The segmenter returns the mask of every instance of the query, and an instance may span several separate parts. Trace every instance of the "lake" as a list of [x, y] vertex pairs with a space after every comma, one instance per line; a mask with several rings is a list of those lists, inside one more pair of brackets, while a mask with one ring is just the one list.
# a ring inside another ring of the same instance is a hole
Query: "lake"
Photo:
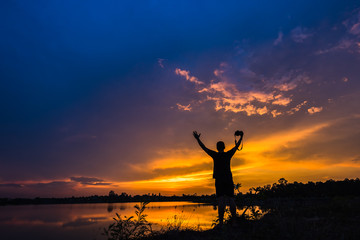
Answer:
[[[0, 239], [12, 240], [35, 239], [40, 240], [44, 239], [61, 240], [65, 239], [69, 240], [82, 239], [106, 239], [101, 235], [102, 229], [112, 223], [116, 213], [122, 216], [130, 216], [135, 215], [134, 210], [135, 203], [99, 203], [95, 204], [65, 204], [43, 205], [23, 205], [17, 206], [13, 205], [5, 206], [0, 206]], [[170, 222], [174, 222], [174, 217], [176, 214], [176, 219], [182, 221], [183, 226], [198, 227], [204, 230], [210, 228], [217, 216], [217, 212], [212, 205], [187, 202], [153, 202], [148, 204], [144, 213], [148, 215], [147, 220], [153, 224], [154, 229], [158, 229]]]

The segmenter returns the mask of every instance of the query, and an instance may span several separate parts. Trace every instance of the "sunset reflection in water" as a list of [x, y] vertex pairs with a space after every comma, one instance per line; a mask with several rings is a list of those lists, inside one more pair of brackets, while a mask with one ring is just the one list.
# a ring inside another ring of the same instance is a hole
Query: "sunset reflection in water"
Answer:
[[[79, 235], [83, 239], [87, 238], [92, 239], [102, 239], [105, 237], [101, 235], [102, 229], [112, 223], [116, 213], [123, 217], [135, 216], [135, 211], [134, 206], [139, 203], [110, 203], [88, 204], [66, 204], [44, 205], [4, 206], [0, 207], [1, 212], [0, 221], [0, 230], [5, 239], [22, 239], [29, 237], [36, 239], [78, 239]], [[147, 207], [145, 211], [147, 221], [153, 224], [153, 229], [157, 230], [168, 224], [172, 224], [181, 222], [181, 227], [191, 227], [204, 230], [211, 228], [212, 223], [217, 217], [217, 209], [212, 205], [199, 203], [183, 202], [152, 202]], [[238, 209], [240, 215], [243, 211]]]

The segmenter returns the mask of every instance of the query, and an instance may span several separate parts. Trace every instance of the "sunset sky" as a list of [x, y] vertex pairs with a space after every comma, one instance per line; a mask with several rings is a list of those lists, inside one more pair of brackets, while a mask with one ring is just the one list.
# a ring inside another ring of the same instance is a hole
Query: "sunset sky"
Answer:
[[241, 183], [243, 193], [251, 187], [271, 184], [282, 177], [290, 181], [320, 181], [360, 177], [360, 2], [351, 0], [237, 1], [54, 1], [1, 1], [0, 6], [0, 110], [0, 197], [57, 197], [107, 194], [111, 190], [133, 194], [160, 193], [165, 195], [198, 194], [214, 194], [215, 190], [212, 175], [212, 159], [203, 152], [192, 135], [192, 130], [197, 130], [206, 146], [214, 150], [217, 141], [224, 141], [227, 149], [234, 147], [234, 130], [244, 130], [244, 148], [232, 158], [232, 170], [235, 183]]

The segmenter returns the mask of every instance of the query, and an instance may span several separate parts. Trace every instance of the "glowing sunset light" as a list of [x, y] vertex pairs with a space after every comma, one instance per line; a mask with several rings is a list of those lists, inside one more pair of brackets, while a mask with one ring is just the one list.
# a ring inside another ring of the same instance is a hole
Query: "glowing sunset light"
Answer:
[[217, 141], [223, 141], [227, 151], [234, 146], [234, 131], [244, 130], [244, 148], [235, 154], [231, 161], [234, 182], [243, 184], [239, 191], [246, 192], [249, 188], [273, 183], [282, 178], [298, 182], [334, 180], [360, 177], [360, 50], [360, 4], [355, 1], [303, 1], [295, 6], [291, 0], [275, 4], [264, 0], [261, 4], [250, 1], [235, 1], [231, 3], [207, 2], [198, 5], [185, 0], [175, 6], [161, 1], [149, 1], [143, 4], [119, 1], [100, 3], [91, 1], [86, 4], [86, 12], [68, 3], [59, 4], [53, 1], [42, 3], [26, 2], [2, 3], [1, 67], [0, 182], [0, 198], [31, 197], [57, 197], [107, 195], [111, 189], [117, 193], [139, 194], [160, 193], [164, 195], [201, 194], [215, 194], [212, 159], [200, 149], [191, 133], [196, 129], [207, 148], [215, 150]]

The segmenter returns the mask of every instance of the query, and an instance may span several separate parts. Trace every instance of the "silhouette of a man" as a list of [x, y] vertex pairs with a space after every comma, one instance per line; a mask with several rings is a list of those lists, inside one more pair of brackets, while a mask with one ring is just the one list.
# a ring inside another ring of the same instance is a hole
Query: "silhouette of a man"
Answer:
[[227, 201], [230, 206], [230, 211], [233, 218], [235, 221], [236, 213], [236, 207], [234, 199], [234, 185], [231, 171], [230, 166], [230, 161], [232, 157], [235, 153], [239, 147], [242, 141], [243, 136], [243, 132], [240, 130], [240, 139], [236, 142], [235, 140], [235, 147], [225, 153], [225, 144], [221, 141], [217, 142], [217, 148], [218, 152], [209, 149], [204, 145], [200, 139], [201, 134], [194, 131], [193, 135], [198, 142], [200, 146], [209, 156], [213, 158], [214, 167], [213, 168], [213, 177], [215, 180], [216, 195], [218, 200], [219, 225], [222, 226], [223, 222], [224, 212]]

